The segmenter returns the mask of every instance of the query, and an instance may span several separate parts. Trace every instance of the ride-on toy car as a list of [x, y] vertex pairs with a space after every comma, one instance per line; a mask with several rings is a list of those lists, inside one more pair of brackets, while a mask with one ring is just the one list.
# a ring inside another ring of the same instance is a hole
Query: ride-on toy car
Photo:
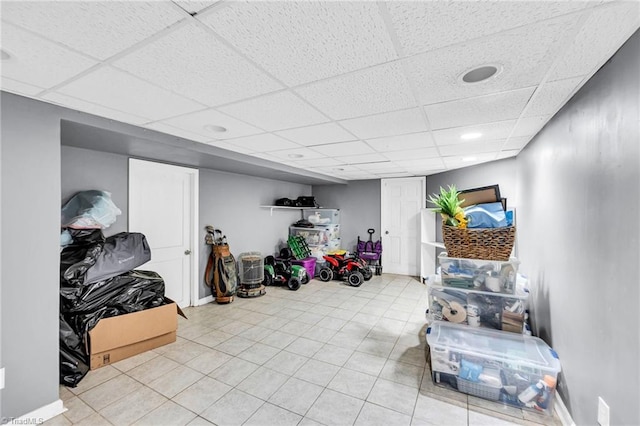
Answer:
[[357, 287], [361, 285], [364, 281], [368, 281], [372, 276], [372, 272], [360, 259], [353, 257], [348, 257], [338, 254], [323, 255], [323, 259], [327, 261], [328, 265], [320, 269], [319, 274], [319, 279], [325, 282], [335, 279], [346, 280], [349, 285]]
[[301, 284], [305, 284], [309, 281], [309, 277], [304, 267], [299, 265], [292, 265], [290, 261], [286, 259], [277, 259], [271, 255], [264, 258], [264, 279], [263, 284], [266, 286], [278, 284], [286, 284], [290, 290], [298, 290]]

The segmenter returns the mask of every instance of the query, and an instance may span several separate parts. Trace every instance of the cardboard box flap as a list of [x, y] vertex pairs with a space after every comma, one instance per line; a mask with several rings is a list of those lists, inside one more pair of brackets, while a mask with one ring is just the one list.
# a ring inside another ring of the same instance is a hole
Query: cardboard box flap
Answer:
[[176, 312], [180, 310], [175, 303], [171, 303], [154, 308], [128, 314], [101, 319], [98, 323], [89, 333], [90, 354], [95, 354], [156, 337], [168, 333], [175, 332], [177, 328], [177, 317]]

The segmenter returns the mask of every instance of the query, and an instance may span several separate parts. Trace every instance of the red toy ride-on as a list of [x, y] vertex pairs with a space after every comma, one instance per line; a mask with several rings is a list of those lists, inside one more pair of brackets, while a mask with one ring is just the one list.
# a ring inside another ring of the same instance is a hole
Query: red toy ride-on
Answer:
[[327, 261], [328, 265], [320, 269], [319, 274], [320, 280], [326, 282], [335, 279], [346, 280], [349, 285], [357, 287], [361, 285], [364, 281], [368, 281], [372, 276], [370, 269], [364, 265], [360, 259], [352, 257], [344, 257], [344, 255], [333, 254], [323, 256], [323, 259]]

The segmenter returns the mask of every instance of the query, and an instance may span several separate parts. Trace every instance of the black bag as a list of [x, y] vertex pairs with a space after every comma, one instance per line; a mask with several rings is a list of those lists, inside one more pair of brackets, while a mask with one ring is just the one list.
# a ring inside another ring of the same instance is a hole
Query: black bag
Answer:
[[318, 207], [318, 205], [315, 201], [315, 197], [311, 196], [299, 196], [296, 200], [296, 206], [299, 207]]
[[288, 198], [280, 198], [275, 201], [275, 205], [278, 206], [285, 206], [287, 207], [292, 206], [294, 205], [294, 201]]
[[232, 302], [237, 291], [238, 282], [237, 265], [235, 258], [230, 252], [227, 244], [213, 245], [208, 261], [205, 272], [205, 283], [212, 289], [212, 293], [218, 305]]

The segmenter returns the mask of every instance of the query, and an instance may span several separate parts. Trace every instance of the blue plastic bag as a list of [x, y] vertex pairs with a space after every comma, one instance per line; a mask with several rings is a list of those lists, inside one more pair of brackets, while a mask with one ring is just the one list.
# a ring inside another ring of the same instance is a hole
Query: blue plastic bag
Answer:
[[470, 206], [464, 209], [465, 216], [467, 217], [468, 221], [467, 228], [491, 228], [504, 227], [508, 226], [505, 212], [500, 202], [496, 202], [494, 203], [487, 203]]
[[63, 228], [82, 229], [103, 229], [112, 225], [116, 220], [116, 216], [121, 214], [121, 210], [112, 202], [110, 192], [96, 190], [80, 191], [72, 197], [63, 207], [61, 213], [61, 225]]

